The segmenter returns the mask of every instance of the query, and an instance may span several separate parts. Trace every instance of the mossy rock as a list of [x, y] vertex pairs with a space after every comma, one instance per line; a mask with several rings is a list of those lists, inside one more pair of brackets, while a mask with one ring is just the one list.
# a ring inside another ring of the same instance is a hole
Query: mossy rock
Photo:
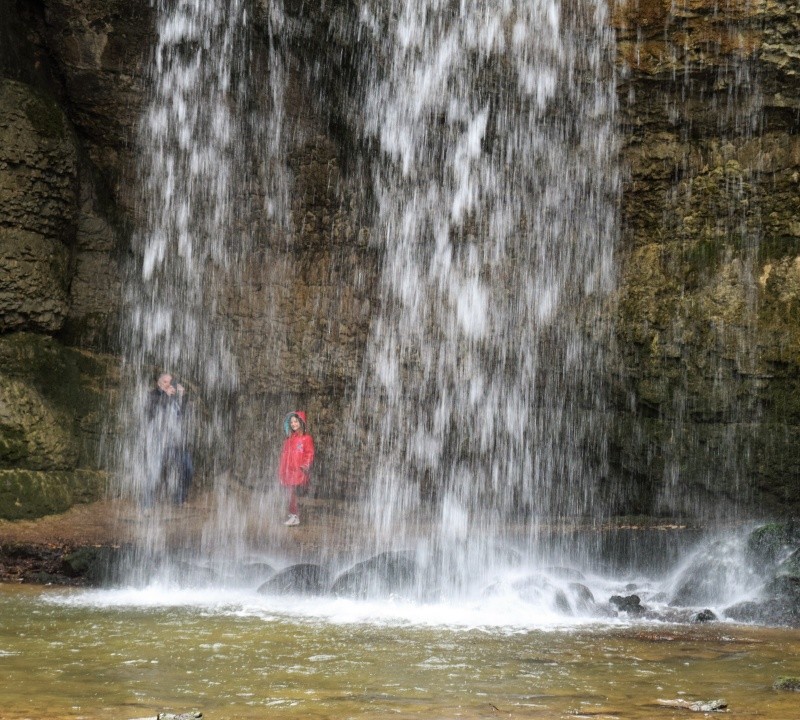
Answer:
[[89, 470], [57, 471], [45, 472], [20, 469], [0, 469], [0, 518], [11, 520], [31, 519], [53, 514], [63, 513], [75, 504], [92, 502], [101, 499], [105, 494], [107, 483], [107, 476], [105, 472]]
[[0, 365], [5, 375], [19, 379], [31, 385], [49, 402], [55, 407], [64, 410], [69, 410], [72, 415], [82, 416], [94, 409], [101, 400], [102, 391], [107, 385], [107, 375], [111, 372], [110, 361], [116, 364], [115, 360], [65, 347], [52, 337], [28, 332], [19, 332], [0, 337]]
[[99, 444], [106, 420], [112, 413], [118, 374], [118, 361], [115, 357], [98, 355], [65, 347], [52, 337], [28, 333], [14, 333], [0, 337], [0, 396], [6, 398], [5, 407], [0, 403], [0, 467], [40, 470], [69, 470], [81, 467], [97, 468], [99, 464]]
[[0, 331], [7, 332], [27, 329], [39, 332], [57, 332], [62, 326], [69, 309], [69, 250], [64, 244], [34, 232], [23, 229], [4, 226], [0, 223], [0, 311]]
[[103, 546], [91, 546], [79, 548], [64, 556], [62, 565], [64, 574], [72, 578], [80, 578], [90, 585], [97, 586], [101, 585], [111, 577], [114, 566], [118, 559], [119, 551], [113, 547]]
[[778, 561], [779, 556], [787, 547], [800, 542], [800, 524], [794, 521], [769, 523], [759, 527], [752, 531], [747, 540], [747, 549], [757, 563], [761, 565], [771, 565]]
[[779, 677], [773, 685], [774, 690], [789, 691], [800, 692], [800, 677], [785, 676], [787, 677]]
[[40, 470], [61, 470], [75, 467], [79, 452], [76, 441], [63, 414], [54, 409], [33, 387], [19, 380], [0, 374], [0, 467]]
[[796, 549], [785, 561], [781, 562], [777, 569], [777, 574], [780, 576], [785, 576], [800, 580], [800, 549]]
[[113, 406], [118, 374], [118, 360], [111, 356], [96, 355], [65, 347], [52, 337], [28, 333], [14, 333], [0, 337], [0, 496], [0, 518], [16, 520], [64, 512], [74, 504], [94, 501], [104, 496], [107, 476], [101, 471], [100, 439], [107, 430], [106, 420], [114, 416]]
[[24, 113], [34, 130], [44, 138], [61, 140], [65, 134], [65, 121], [63, 113], [53, 98], [46, 96], [39, 90], [32, 90], [22, 106]]
[[5, 226], [34, 233], [57, 244], [72, 245], [75, 233], [75, 223], [79, 208], [78, 185], [78, 149], [75, 136], [70, 130], [67, 119], [54, 100], [38, 89], [25, 84], [0, 78], [0, 218]]

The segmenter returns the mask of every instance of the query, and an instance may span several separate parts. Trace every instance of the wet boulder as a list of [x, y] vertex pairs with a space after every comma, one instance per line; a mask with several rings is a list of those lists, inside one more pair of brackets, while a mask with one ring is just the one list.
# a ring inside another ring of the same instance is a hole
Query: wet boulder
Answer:
[[566, 594], [562, 589], [557, 588], [552, 597], [552, 604], [555, 609], [564, 614], [569, 615], [573, 613], [573, 609]]
[[308, 563], [302, 563], [289, 566], [280, 571], [257, 588], [260, 594], [292, 594], [315, 595], [326, 593], [330, 583], [330, 570], [319, 565]]
[[776, 577], [789, 577], [800, 578], [800, 546], [795, 550], [779, 564], [776, 569]]
[[274, 567], [267, 563], [263, 562], [247, 562], [234, 566], [227, 579], [237, 584], [243, 584], [250, 585], [258, 583], [259, 584], [272, 577], [275, 573]]
[[555, 594], [556, 588], [552, 582], [546, 577], [540, 574], [536, 574], [514, 582], [512, 587], [523, 601], [534, 603], [541, 602]]
[[119, 548], [107, 546], [90, 546], [78, 548], [64, 556], [62, 562], [62, 572], [70, 578], [82, 578], [88, 585], [99, 586], [113, 578], [114, 570], [119, 558]]
[[733, 535], [710, 542], [701, 544], [699, 548], [690, 555], [685, 565], [675, 579], [669, 602], [671, 606], [696, 608], [720, 603], [722, 598], [739, 596], [744, 588], [757, 588], [765, 578], [765, 566], [748, 562], [748, 553], [740, 537]]
[[693, 566], [685, 571], [678, 585], [669, 602], [670, 606], [683, 607], [689, 607], [701, 605], [712, 601], [719, 587], [716, 575], [717, 568], [713, 563], [709, 562]]
[[785, 600], [797, 608], [800, 608], [800, 577], [795, 575], [778, 575], [765, 585], [765, 592], [768, 597], [780, 598]]
[[415, 589], [419, 575], [419, 568], [415, 560], [408, 553], [398, 552], [385, 552], [358, 563], [337, 577], [331, 589], [335, 595], [353, 597], [385, 596], [395, 593], [405, 593]]
[[771, 566], [779, 562], [793, 548], [800, 548], [800, 522], [791, 520], [786, 522], [766, 524], [757, 528], [751, 532], [747, 539], [747, 552], [752, 563], [759, 566]]
[[705, 609], [693, 615], [691, 622], [696, 623], [703, 623], [715, 621], [718, 619], [715, 613], [709, 609]]
[[[563, 614], [572, 614], [577, 606], [576, 597], [571, 601], [570, 597], [574, 595], [542, 575], [536, 574], [515, 582], [512, 586], [522, 600], [531, 603], [537, 603], [546, 605]], [[585, 589], [591, 595], [587, 588]]]
[[713, 597], [715, 584], [706, 577], [704, 581], [702, 570], [698, 569], [697, 573], [684, 578], [670, 599], [669, 604], [676, 607], [690, 607], [703, 604], [710, 601]]
[[795, 692], [800, 692], [800, 677], [786, 676], [778, 678], [773, 685], [773, 688], [777, 690]]
[[769, 625], [800, 627], [800, 578], [779, 577], [765, 585], [761, 598], [736, 604], [725, 609], [725, 615], [734, 620]]
[[587, 586], [578, 582], [570, 582], [568, 585], [568, 590], [576, 609], [580, 612], [585, 612], [594, 608], [595, 604], [595, 599], [593, 594]]
[[[800, 627], [800, 548], [792, 552], [776, 565], [773, 565], [771, 577], [765, 582], [757, 599], [737, 604], [725, 609], [725, 616], [735, 620], [770, 625], [785, 625], [793, 627]], [[784, 556], [788, 548], [782, 543], [780, 551]], [[773, 553], [774, 547], [767, 552]], [[781, 555], [776, 556], [779, 560]]]
[[614, 595], [609, 598], [609, 603], [617, 608], [621, 612], [625, 612], [631, 615], [640, 615], [645, 612], [645, 608], [641, 605], [641, 601], [639, 595], [631, 594], [633, 595], [624, 596]]
[[759, 600], [757, 601], [747, 601], [735, 604], [725, 609], [724, 614], [727, 618], [738, 622], [755, 623], [763, 625], [790, 625], [790, 618], [786, 615], [782, 604], [772, 600]]

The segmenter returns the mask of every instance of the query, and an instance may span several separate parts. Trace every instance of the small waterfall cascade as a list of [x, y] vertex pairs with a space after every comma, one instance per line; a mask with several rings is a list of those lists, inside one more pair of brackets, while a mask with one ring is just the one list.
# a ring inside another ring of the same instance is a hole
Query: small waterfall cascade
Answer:
[[601, 369], [610, 328], [600, 325], [598, 310], [613, 288], [619, 178], [616, 159], [614, 45], [605, 2], [511, 2], [412, 0], [403, 3], [363, 2], [360, 18], [362, 33], [378, 50], [363, 75], [366, 79], [366, 131], [375, 148], [374, 188], [377, 213], [373, 237], [383, 254], [380, 308], [374, 320], [352, 421], [366, 436], [364, 526], [373, 529], [376, 548], [409, 547], [439, 567], [442, 584], [454, 593], [497, 563], [496, 549], [512, 534], [534, 552], [555, 522], [603, 519], [602, 485], [605, 454]]
[[[157, 40], [149, 66], [150, 96], [140, 127], [141, 218], [127, 289], [127, 314], [124, 320], [124, 393], [119, 450], [121, 494], [130, 497], [144, 518], [133, 568], [141, 572], [152, 572], [151, 560], [165, 551], [167, 519], [187, 469], [182, 449], [192, 446], [195, 470], [202, 466], [203, 476], [214, 478], [229, 465], [230, 399], [237, 386], [236, 360], [228, 330], [219, 313], [248, 243], [247, 233], [239, 224], [244, 156], [245, 91], [241, 85], [241, 65], [247, 61], [246, 37], [247, 9], [244, 0], [159, 0], [157, 4]], [[151, 392], [160, 373], [171, 373], [174, 383], [185, 388], [185, 402], [179, 400], [180, 388], [165, 408], [154, 407]]]

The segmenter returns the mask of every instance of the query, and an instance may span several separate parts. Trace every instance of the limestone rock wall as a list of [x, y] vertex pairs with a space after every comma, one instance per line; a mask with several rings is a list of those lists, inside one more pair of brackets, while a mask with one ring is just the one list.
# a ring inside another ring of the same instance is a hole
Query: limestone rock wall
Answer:
[[0, 336], [0, 517], [15, 519], [32, 517], [64, 511], [75, 502], [101, 498], [105, 490], [107, 473], [102, 469], [101, 446], [106, 427], [105, 421], [117, 382], [118, 364], [115, 358], [64, 347], [61, 343], [46, 335], [27, 332], [17, 332]]
[[356, 381], [369, 326], [377, 264], [376, 252], [367, 243], [368, 232], [358, 206], [358, 195], [343, 175], [336, 145], [321, 132], [317, 118], [299, 114], [295, 120], [304, 130], [297, 135], [289, 159], [293, 179], [291, 213], [296, 236], [288, 245], [284, 238], [268, 236], [249, 260], [240, 284], [228, 289], [227, 314], [239, 361], [239, 391], [236, 402], [237, 444], [244, 449], [237, 464], [236, 476], [249, 486], [274, 481], [281, 440], [283, 414], [294, 409], [306, 410], [318, 449], [313, 480], [323, 495], [355, 494], [361, 478], [350, 475], [346, 457], [336, 457], [337, 441], [341, 437], [348, 399]]
[[798, 48], [800, 25], [796, 2], [733, 3], [722, 13], [713, 3], [697, 0], [677, 5], [661, 1], [619, 4], [616, 16], [620, 62], [620, 115], [624, 146], [622, 156], [628, 171], [622, 206], [621, 274], [616, 318], [622, 394], [634, 411], [618, 418], [613, 457], [643, 495], [643, 505], [682, 510], [702, 506], [727, 512], [744, 498], [750, 510], [782, 511], [800, 501], [800, 459], [798, 397], [800, 366], [800, 318], [795, 276], [800, 263], [800, 176]]
[[[698, 507], [776, 511], [800, 507], [800, 143], [800, 9], [794, 0], [718, 3], [707, 0], [640, 0], [614, 4], [612, 18], [618, 41], [619, 122], [625, 183], [622, 200], [618, 290], [604, 319], [615, 326], [614, 364], [608, 368], [610, 460], [622, 512], [678, 512]], [[0, 37], [0, 346], [45, 349], [63, 365], [27, 370], [9, 349], [0, 365], [0, 469], [18, 500], [0, 497], [0, 515], [19, 502], [40, 512], [54, 506], [18, 498], [40, 478], [38, 498], [59, 496], [61, 505], [86, 495], [85, 476], [102, 465], [97, 450], [99, 410], [113, 405], [123, 276], [136, 219], [136, 126], [145, 97], [143, 69], [153, 45], [153, 9], [147, 0], [0, 0], [5, 22]], [[284, 409], [307, 408], [320, 449], [318, 480], [325, 494], [354, 494], [359, 483], [348, 453], [333, 453], [358, 374], [376, 297], [374, 291], [380, 258], [370, 244], [369, 148], [360, 145], [357, 69], [364, 48], [355, 31], [355, 3], [339, 0], [321, 7], [286, 3], [288, 233], [272, 227], [259, 211], [264, 178], [253, 178], [244, 225], [255, 229], [256, 245], [242, 281], [225, 289], [225, 316], [240, 357], [241, 390], [236, 401], [236, 441], [253, 460], [234, 470], [241, 482], [259, 483], [273, 471], [278, 420]], [[267, 94], [267, 3], [254, 1], [253, 62]], [[53, 392], [68, 381], [70, 397]], [[93, 397], [92, 410], [77, 400]]]
[[29, 86], [11, 81], [0, 83], [0, 190], [3, 200], [0, 210], [0, 252], [3, 262], [0, 268], [0, 330], [7, 331], [29, 328], [51, 333], [60, 329], [68, 310], [69, 247], [73, 244], [77, 189], [77, 154], [74, 140], [62, 111], [53, 100], [36, 92]]
[[117, 386], [118, 358], [101, 352], [116, 348], [122, 258], [127, 237], [117, 208], [124, 205], [124, 195], [112, 189], [129, 167], [119, 162], [118, 149], [130, 140], [108, 114], [97, 110], [114, 97], [113, 110], [130, 125], [136, 121], [117, 78], [109, 78], [99, 96], [100, 53], [89, 53], [75, 27], [98, 28], [88, 3], [44, 4], [2, 0], [0, 8], [0, 180], [0, 517], [22, 518], [63, 511], [76, 502], [100, 498], [105, 491], [106, 474], [100, 452], [102, 435], [114, 427], [106, 424]]

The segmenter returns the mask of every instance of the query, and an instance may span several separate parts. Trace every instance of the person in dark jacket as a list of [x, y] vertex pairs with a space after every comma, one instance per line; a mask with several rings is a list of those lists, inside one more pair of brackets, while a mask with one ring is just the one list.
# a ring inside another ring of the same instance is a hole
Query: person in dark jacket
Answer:
[[286, 437], [281, 453], [278, 471], [278, 478], [281, 485], [287, 489], [289, 495], [288, 506], [288, 518], [284, 524], [288, 526], [295, 526], [300, 524], [298, 501], [298, 491], [308, 488], [310, 472], [314, 459], [315, 450], [313, 440], [306, 428], [306, 414], [302, 411], [293, 411], [286, 415], [284, 422], [284, 432]]
[[155, 477], [151, 478], [150, 491], [145, 501], [145, 506], [151, 506], [155, 500], [155, 496], [163, 489], [175, 504], [182, 504], [186, 501], [193, 479], [194, 468], [188, 445], [186, 422], [187, 406], [187, 395], [184, 387], [169, 373], [160, 373], [156, 383], [156, 387], [149, 392], [147, 404], [149, 451], [153, 453], [153, 464]]

